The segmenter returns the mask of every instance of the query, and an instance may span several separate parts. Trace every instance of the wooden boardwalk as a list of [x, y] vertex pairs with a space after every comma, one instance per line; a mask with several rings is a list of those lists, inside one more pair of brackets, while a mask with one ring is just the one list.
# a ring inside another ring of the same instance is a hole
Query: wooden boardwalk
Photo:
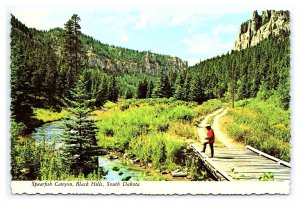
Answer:
[[[274, 181], [290, 181], [290, 164], [273, 157], [253, 148], [249, 146], [241, 146], [227, 145], [214, 148], [214, 157], [210, 159], [210, 150], [209, 145], [206, 150], [206, 154], [201, 152], [203, 147], [192, 143], [190, 146], [203, 162], [206, 167], [212, 174], [217, 180], [223, 180], [227, 181], [242, 180], [258, 181], [263, 176], [268, 174], [274, 176]], [[221, 113], [219, 110], [217, 114], [213, 114], [213, 116], [217, 115]], [[208, 119], [209, 118], [205, 118], [204, 121]]]
[[[214, 176], [218, 180], [226, 180], [230, 181], [235, 180], [254, 180], [258, 181], [265, 173], [271, 173], [274, 177], [274, 181], [290, 181], [290, 165], [284, 162], [276, 161], [272, 160], [253, 151], [247, 148], [215, 148], [215, 155], [213, 158], [209, 158], [206, 154], [201, 152], [201, 148], [198, 147], [193, 144], [191, 146], [200, 157], [204, 164]], [[207, 151], [209, 154], [211, 152]]]

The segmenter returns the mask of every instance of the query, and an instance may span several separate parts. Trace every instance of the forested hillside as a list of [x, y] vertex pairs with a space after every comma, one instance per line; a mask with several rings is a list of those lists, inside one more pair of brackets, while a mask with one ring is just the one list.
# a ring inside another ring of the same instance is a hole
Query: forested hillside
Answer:
[[289, 96], [290, 78], [290, 41], [288, 37], [282, 39], [272, 37], [263, 41], [257, 45], [241, 51], [233, 51], [229, 53], [206, 60], [189, 68], [188, 73], [195, 78], [199, 78], [199, 86], [203, 94], [203, 98], [207, 99], [225, 97], [231, 97], [233, 91], [235, 96], [235, 100], [239, 100], [243, 99], [256, 97], [259, 91], [262, 98], [267, 98], [274, 94], [276, 94], [279, 100], [280, 106], [285, 109], [289, 109], [290, 94]]
[[[96, 99], [95, 105], [102, 105], [106, 100], [116, 101], [119, 96], [131, 98], [136, 96], [138, 83], [145, 78], [149, 79], [153, 83], [157, 75], [162, 71], [169, 73], [181, 70], [187, 68], [187, 63], [176, 57], [152, 53], [149, 51], [142, 52], [125, 48], [105, 44], [88, 36], [81, 33], [79, 24], [80, 20], [79, 16], [69, 20], [65, 25], [64, 29], [56, 28], [49, 31], [40, 31], [33, 28], [29, 28], [12, 15], [11, 20], [11, 97], [12, 99], [11, 110], [17, 121], [21, 122], [30, 123], [29, 119], [32, 114], [31, 107], [50, 107], [59, 108], [65, 105], [64, 97], [68, 97], [70, 88], [74, 87], [76, 79], [79, 74], [83, 74], [89, 82], [86, 87], [90, 97]], [[21, 111], [24, 114], [16, 114]], [[75, 33], [71, 34], [73, 28]]]

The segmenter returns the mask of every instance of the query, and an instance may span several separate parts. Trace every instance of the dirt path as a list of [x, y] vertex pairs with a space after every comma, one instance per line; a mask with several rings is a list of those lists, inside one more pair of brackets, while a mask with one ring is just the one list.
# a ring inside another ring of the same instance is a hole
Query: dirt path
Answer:
[[[290, 180], [290, 167], [285, 165], [280, 165], [277, 159], [270, 159], [270, 157], [262, 156], [261, 152], [256, 152], [252, 150], [240, 143], [236, 142], [227, 135], [220, 119], [226, 115], [228, 111], [228, 108], [221, 108], [206, 116], [201, 122], [198, 130], [200, 142], [190, 144], [194, 151], [198, 153], [199, 157], [210, 172], [220, 172], [219, 179], [234, 180], [259, 181], [259, 179], [267, 173], [269, 173], [274, 176], [274, 181], [289, 182]], [[206, 136], [206, 130], [205, 126], [213, 119], [212, 125], [211, 125], [215, 133], [214, 156], [210, 158], [210, 147], [204, 154], [202, 151], [204, 139]]]
[[212, 113], [207, 115], [201, 122], [198, 127], [197, 130], [199, 137], [200, 142], [202, 143], [206, 142], [205, 141], [204, 137], [205, 138], [207, 134], [206, 133], [207, 131], [205, 127], [208, 125], [208, 120], [212, 117], [213, 117], [218, 114], [220, 114], [223, 110], [223, 108], [221, 108], [217, 110]]
[[202, 144], [207, 140], [203, 139], [206, 137], [206, 131], [205, 127], [210, 124], [206, 123], [211, 119], [209, 118], [213, 118], [213, 122], [211, 125], [211, 126], [214, 131], [216, 139], [215, 146], [228, 147], [230, 148], [234, 147], [243, 146], [234, 141], [225, 134], [221, 129], [219, 124], [220, 124], [219, 120], [227, 113], [228, 109], [229, 108], [221, 108], [208, 115], [202, 120], [198, 128], [198, 132], [200, 141]]

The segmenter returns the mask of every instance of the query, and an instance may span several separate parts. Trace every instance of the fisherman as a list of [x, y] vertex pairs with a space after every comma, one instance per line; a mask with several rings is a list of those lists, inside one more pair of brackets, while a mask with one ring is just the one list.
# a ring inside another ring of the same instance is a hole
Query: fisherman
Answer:
[[214, 155], [214, 149], [213, 144], [215, 139], [214, 134], [214, 132], [210, 125], [208, 125], [207, 127], [206, 125], [207, 133], [207, 137], [204, 139], [208, 140], [204, 143], [203, 150], [202, 152], [205, 152], [206, 148], [206, 145], [209, 144], [211, 152], [211, 157], [215, 156]]

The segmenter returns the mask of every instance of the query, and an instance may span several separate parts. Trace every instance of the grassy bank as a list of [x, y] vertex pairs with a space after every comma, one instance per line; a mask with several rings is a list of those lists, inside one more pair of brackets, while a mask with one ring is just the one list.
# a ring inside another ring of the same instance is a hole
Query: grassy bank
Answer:
[[236, 140], [254, 147], [271, 155], [286, 161], [290, 160], [290, 110], [284, 110], [277, 106], [271, 99], [265, 101], [257, 99], [250, 99], [238, 101], [235, 109], [230, 109], [227, 114], [222, 120], [222, 122], [226, 128], [228, 133]]

